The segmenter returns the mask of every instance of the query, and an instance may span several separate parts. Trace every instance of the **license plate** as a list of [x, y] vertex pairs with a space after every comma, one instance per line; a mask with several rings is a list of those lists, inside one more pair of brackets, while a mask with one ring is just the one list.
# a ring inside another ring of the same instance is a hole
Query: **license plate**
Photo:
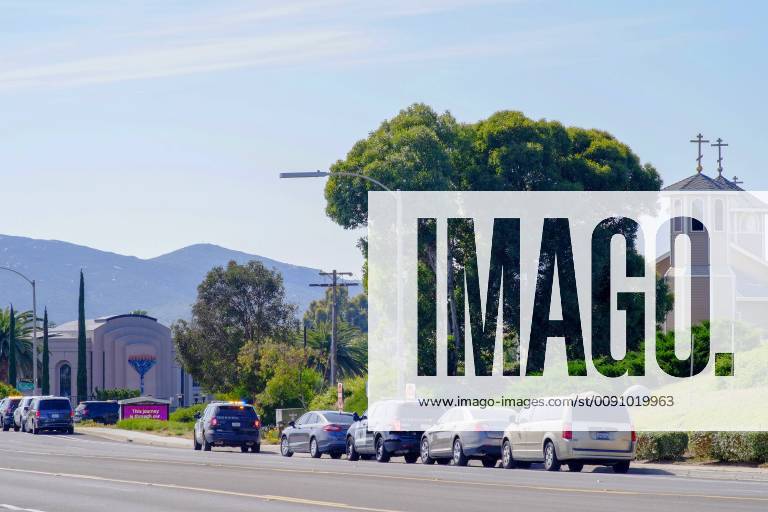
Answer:
[[241, 425], [241, 423], [239, 422], [232, 422], [232, 427], [240, 427]]
[[610, 434], [607, 432], [597, 432], [596, 437], [597, 440], [610, 440]]
[[61, 416], [58, 414], [54, 414], [56, 413], [52, 414], [51, 413], [51, 418], [56, 419], [57, 419]]

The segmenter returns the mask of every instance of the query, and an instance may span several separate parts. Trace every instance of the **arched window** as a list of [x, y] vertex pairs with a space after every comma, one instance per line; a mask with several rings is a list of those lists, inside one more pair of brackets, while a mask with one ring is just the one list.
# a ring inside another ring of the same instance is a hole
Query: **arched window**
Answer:
[[697, 232], [700, 231], [704, 231], [704, 225], [702, 220], [704, 216], [703, 203], [701, 199], [694, 199], [692, 203], [691, 227], [691, 231]]
[[61, 396], [68, 397], [72, 395], [71, 378], [71, 366], [67, 363], [65, 363], [60, 366], [59, 371], [59, 395]]
[[718, 198], [715, 202], [715, 231], [724, 231], [724, 210], [723, 201]]

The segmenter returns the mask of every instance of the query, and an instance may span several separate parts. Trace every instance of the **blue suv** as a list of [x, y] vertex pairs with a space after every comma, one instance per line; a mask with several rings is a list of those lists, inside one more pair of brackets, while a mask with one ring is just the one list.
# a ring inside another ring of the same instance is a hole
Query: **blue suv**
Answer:
[[257, 454], [260, 450], [260, 437], [261, 421], [253, 406], [240, 403], [218, 402], [211, 402], [206, 408], [202, 414], [198, 413], [193, 434], [193, 445], [195, 450], [210, 451], [213, 446], [239, 446], [242, 452], [250, 451]]

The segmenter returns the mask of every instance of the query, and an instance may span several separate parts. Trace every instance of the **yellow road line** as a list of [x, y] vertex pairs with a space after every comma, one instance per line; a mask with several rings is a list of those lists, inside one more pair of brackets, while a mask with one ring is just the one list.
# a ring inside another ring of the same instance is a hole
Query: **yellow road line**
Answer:
[[274, 495], [265, 495], [198, 487], [121, 479], [117, 479], [90, 475], [40, 471], [0, 467], [0, 471], [46, 476], [50, 476], [103, 482], [145, 486], [168, 489], [179, 490], [256, 499], [266, 501], [273, 501], [298, 504], [367, 512], [398, 512], [394, 510], [351, 505], [342, 503]]
[[659, 497], [671, 497], [747, 501], [768, 502], [768, 497], [736, 496], [701, 494], [693, 493], [680, 493], [601, 489], [588, 489], [572, 487], [538, 485], [497, 482], [484, 482], [473, 480], [454, 480], [442, 478], [378, 474], [374, 473], [352, 472], [310, 469], [282, 468], [217, 463], [213, 462], [203, 463], [180, 461], [166, 461], [154, 459], [119, 457], [38, 452], [28, 452], [0, 448], [0, 452], [33, 453], [39, 455], [54, 455], [68, 457], [160, 464], [215, 467], [229, 469], [300, 474], [325, 475], [339, 477], [352, 477], [435, 483], [440, 484], [513, 489], [520, 490], [541, 491], [584, 494], [602, 494]]

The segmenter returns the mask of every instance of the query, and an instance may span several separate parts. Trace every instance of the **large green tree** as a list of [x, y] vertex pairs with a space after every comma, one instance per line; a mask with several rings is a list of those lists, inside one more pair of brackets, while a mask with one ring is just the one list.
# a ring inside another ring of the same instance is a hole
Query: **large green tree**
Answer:
[[[336, 356], [338, 376], [343, 378], [365, 374], [367, 367], [367, 339], [365, 334], [357, 328], [343, 321], [339, 321], [337, 325], [336, 340]], [[318, 355], [317, 366], [324, 376], [330, 377], [329, 373], [331, 337], [332, 326], [330, 320], [317, 323], [312, 329], [307, 330], [308, 346], [315, 350]]]
[[[277, 271], [266, 268], [260, 261], [250, 261], [242, 266], [231, 260], [226, 267], [214, 267], [198, 287], [197, 299], [192, 308], [192, 317], [190, 321], [178, 320], [172, 327], [178, 358], [185, 370], [203, 385], [207, 390], [215, 392], [230, 392], [243, 386], [246, 382], [253, 382], [251, 372], [244, 372], [238, 363], [238, 355], [247, 342], [254, 342], [257, 347], [267, 342], [295, 337], [298, 326], [295, 316], [296, 306], [286, 301], [282, 275]], [[247, 391], [254, 394], [260, 391], [262, 383]]]
[[[355, 327], [363, 332], [367, 332], [367, 297], [365, 293], [358, 294], [350, 299], [348, 287], [341, 287], [337, 289], [337, 318]], [[324, 298], [312, 301], [304, 315], [304, 323], [311, 329], [323, 322], [329, 322], [331, 318], [332, 295], [333, 297], [332, 289], [327, 287]]]
[[78, 363], [76, 384], [77, 386], [77, 401], [81, 402], [88, 399], [88, 380], [86, 350], [86, 331], [84, 277], [82, 269], [80, 272], [78, 309], [78, 326], [77, 359]]
[[[556, 121], [534, 120], [517, 111], [501, 111], [475, 123], [458, 123], [450, 113], [439, 114], [427, 105], [414, 103], [354, 145], [345, 158], [334, 163], [330, 171], [361, 174], [378, 180], [394, 191], [647, 191], [659, 190], [663, 181], [652, 165], [642, 163], [629, 147], [605, 131], [565, 126]], [[472, 248], [471, 230], [465, 230], [449, 242], [449, 347], [455, 347], [457, 356], [452, 364], [449, 356], [449, 370], [460, 374], [464, 334], [464, 287], [453, 284], [461, 283]], [[361, 178], [340, 175], [330, 177], [325, 187], [326, 211], [329, 217], [346, 229], [358, 228], [367, 224], [367, 192], [379, 187]], [[428, 316], [436, 314], [431, 300], [419, 300], [419, 314], [426, 331], [419, 334], [422, 339], [431, 336]], [[426, 277], [435, 270], [435, 255], [427, 255], [420, 262], [419, 272]], [[419, 360], [434, 360], [434, 342], [424, 344], [426, 352]], [[664, 316], [671, 302], [664, 299], [662, 311], [657, 311], [657, 318]], [[665, 283], [659, 283], [660, 291], [665, 299], [669, 297]], [[368, 246], [363, 238], [360, 245], [365, 255]], [[595, 291], [599, 296], [609, 292], [607, 288]], [[538, 371], [543, 361], [536, 361], [533, 370]], [[641, 259], [633, 258], [633, 264], [643, 264]], [[574, 344], [574, 355], [578, 356], [578, 344]], [[634, 233], [629, 232], [630, 243], [634, 241]], [[638, 317], [631, 320], [641, 324]]]

